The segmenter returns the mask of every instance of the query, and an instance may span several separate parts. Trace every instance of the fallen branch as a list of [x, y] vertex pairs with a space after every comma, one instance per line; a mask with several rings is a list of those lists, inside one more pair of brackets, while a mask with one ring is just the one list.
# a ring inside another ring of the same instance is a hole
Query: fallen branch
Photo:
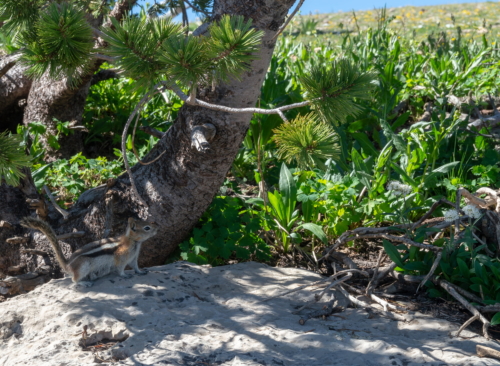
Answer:
[[[465, 307], [468, 310], [483, 323], [483, 335], [486, 339], [490, 339], [488, 331], [489, 325], [490, 327], [490, 322], [474, 307], [464, 298], [462, 297], [450, 283], [444, 280], [439, 279], [439, 280], [434, 281], [438, 284]], [[462, 330], [462, 326], [457, 333], [456, 336], [458, 336]]]
[[69, 212], [61, 208], [57, 203], [55, 199], [49, 189], [45, 184], [43, 187], [49, 199], [53, 205], [56, 210], [63, 216], [65, 220], [69, 217]]
[[476, 345], [476, 351], [478, 356], [481, 357], [486, 357], [493, 358], [499, 360], [500, 360], [500, 352], [494, 349], [480, 345]]
[[24, 244], [28, 242], [29, 240], [29, 238], [25, 237], [21, 237], [15, 236], [17, 237], [14, 237], [6, 239], [6, 242], [10, 244]]

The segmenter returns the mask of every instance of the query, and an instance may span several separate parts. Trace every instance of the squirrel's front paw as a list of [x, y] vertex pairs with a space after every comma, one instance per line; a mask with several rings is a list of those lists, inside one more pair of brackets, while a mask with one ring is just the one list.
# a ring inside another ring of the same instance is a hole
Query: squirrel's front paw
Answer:
[[144, 270], [137, 270], [134, 272], [138, 275], [145, 275], [149, 272], [148, 271], [147, 269], [142, 269]]

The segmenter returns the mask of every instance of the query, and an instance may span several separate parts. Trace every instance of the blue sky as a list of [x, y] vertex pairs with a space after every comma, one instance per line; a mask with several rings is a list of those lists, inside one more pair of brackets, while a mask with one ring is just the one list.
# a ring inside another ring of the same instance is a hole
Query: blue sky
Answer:
[[387, 4], [387, 8], [394, 7], [399, 7], [408, 5], [417, 6], [439, 5], [444, 4], [483, 2], [481, 1], [438, 0], [384, 0], [386, 1], [378, 0], [355, 0], [345, 1], [323, 0], [305, 0], [305, 1], [301, 8], [302, 14], [317, 13], [328, 13], [341, 11], [362, 10], [370, 10], [374, 8], [380, 8]]
[[[330, 0], [305, 0], [305, 1], [301, 8], [302, 14], [317, 13], [329, 13], [341, 11], [364, 10], [370, 10], [376, 8], [380, 8], [385, 5], [389, 8], [409, 5], [416, 6], [424, 6], [445, 4], [482, 2], [483, 1], [471, 0], [467, 1], [451, 0], [352, 0], [348, 1]], [[148, 2], [153, 4], [153, 0], [139, 0], [140, 5]], [[195, 19], [195, 15], [189, 12], [190, 19]]]

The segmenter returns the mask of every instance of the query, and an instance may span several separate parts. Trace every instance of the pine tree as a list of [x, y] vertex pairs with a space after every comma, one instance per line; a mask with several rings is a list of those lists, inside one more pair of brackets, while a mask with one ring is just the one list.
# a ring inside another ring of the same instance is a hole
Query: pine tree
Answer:
[[[123, 74], [138, 81], [144, 96], [127, 123], [123, 136], [123, 151], [129, 126], [146, 102], [156, 93], [170, 89], [185, 102], [178, 119], [144, 160], [152, 164], [137, 166], [132, 170], [126, 161], [128, 175], [120, 177], [113, 189], [97, 193], [93, 201], [85, 201], [86, 214], [75, 212], [82, 207], [77, 204], [74, 209], [75, 215], [62, 224], [60, 230], [90, 219], [90, 213], [114, 218], [111, 225], [120, 226], [121, 217], [125, 214], [151, 217], [162, 224], [162, 233], [145, 248], [147, 264], [162, 263], [166, 257], [189, 232], [220, 187], [246, 133], [252, 113], [279, 114], [286, 125], [301, 125], [309, 136], [302, 141], [293, 138], [293, 128], [282, 128], [280, 145], [286, 159], [294, 158], [301, 164], [312, 165], [337, 156], [335, 144], [340, 142], [333, 131], [337, 125], [344, 122], [346, 115], [360, 113], [356, 100], [368, 97], [374, 75], [360, 73], [352, 62], [343, 59], [330, 65], [315, 67], [300, 77], [309, 99], [302, 103], [266, 110], [254, 107], [275, 45], [277, 32], [294, 0], [276, 0], [264, 9], [250, 5], [246, 0], [216, 0], [212, 8], [207, 1], [168, 1], [169, 6], [185, 8], [187, 3], [203, 12], [212, 10], [203, 26], [190, 34], [185, 27], [157, 14], [130, 14], [129, 9], [136, 1], [76, 0], [57, 1], [33, 0], [0, 0], [0, 20], [2, 32], [8, 32], [20, 48], [16, 55], [18, 65], [34, 80], [24, 117], [25, 121], [39, 118], [41, 110], [57, 111], [59, 120], [64, 121], [74, 115], [68, 109], [78, 110], [71, 101], [85, 99], [89, 81], [104, 61], [111, 63]], [[311, 104], [314, 112], [289, 122], [285, 115], [286, 110]], [[44, 123], [50, 124], [54, 116], [42, 116]], [[105, 223], [95, 228], [91, 232], [103, 232]], [[290, 153], [298, 142], [302, 151]], [[118, 205], [119, 213], [114, 215], [113, 205]], [[104, 206], [104, 192], [109, 199]]]

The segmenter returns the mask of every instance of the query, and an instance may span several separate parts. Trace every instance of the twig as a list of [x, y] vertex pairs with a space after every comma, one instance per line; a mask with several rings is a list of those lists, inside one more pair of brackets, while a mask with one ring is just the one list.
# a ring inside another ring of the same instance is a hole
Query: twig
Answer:
[[128, 130], [131, 123], [140, 109], [157, 93], [161, 90], [157, 89], [160, 85], [166, 88], [166, 81], [161, 81], [154, 86], [152, 91], [146, 94], [140, 101], [132, 113], [129, 117], [124, 128], [122, 135], [122, 139], [121, 143], [122, 153], [124, 160], [124, 164], [130, 179], [132, 189], [138, 200], [143, 206], [147, 207], [146, 203], [140, 195], [135, 184], [134, 178], [129, 164], [126, 152], [126, 142]]
[[290, 22], [295, 15], [303, 4], [305, 0], [300, 0], [299, 2], [293, 11], [290, 15], [286, 20], [284, 24], [280, 27], [275, 35], [272, 39], [273, 40], [275, 40], [283, 31]]
[[[292, 314], [297, 314], [305, 308], [315, 303], [319, 302], [326, 292], [327, 291], [331, 288], [338, 285], [343, 282], [348, 280], [348, 279], [352, 278], [352, 273], [348, 273], [347, 275], [340, 279], [329, 284], [319, 295], [317, 293], [314, 297], [314, 299], [304, 305], [297, 310], [292, 312]], [[338, 272], [337, 275], [332, 276], [333, 277], [338, 277], [336, 276], [341, 272]], [[351, 272], [354, 270], [348, 270]]]
[[423, 249], [427, 249], [436, 252], [441, 252], [443, 248], [432, 245], [420, 243], [414, 241], [410, 239], [404, 237], [400, 237], [383, 233], [377, 234], [370, 234], [362, 235], [354, 237], [350, 237], [348, 241], [355, 239], [378, 238], [386, 239], [386, 240], [398, 242], [418, 247]]
[[45, 184], [43, 187], [49, 199], [55, 208], [64, 218], [65, 221], [69, 216], [69, 212], [68, 212], [60, 207], [57, 203], [49, 189]]
[[452, 296], [464, 306], [468, 310], [475, 316], [477, 316], [479, 320], [483, 323], [483, 335], [486, 339], [490, 339], [488, 331], [489, 325], [490, 327], [490, 322], [474, 307], [464, 298], [460, 295], [450, 283], [444, 280], [440, 279], [436, 281], [436, 282]]
[[364, 186], [357, 199], [358, 204], [360, 201], [361, 203], [362, 198], [363, 198], [367, 191], [367, 187], [365, 186]]
[[413, 230], [414, 230], [421, 225], [424, 221], [428, 219], [438, 206], [444, 203], [444, 199], [439, 199], [441, 200], [436, 201], [424, 215], [417, 221], [413, 224], [412, 229]]
[[20, 252], [23, 253], [27, 254], [38, 255], [43, 257], [48, 256], [48, 253], [44, 251], [35, 249], [20, 249]]
[[402, 307], [400, 307], [396, 305], [391, 304], [385, 300], [384, 300], [377, 296], [373, 294], [369, 294], [369, 297], [374, 301], [378, 303], [383, 306], [384, 310], [384, 311], [388, 311], [387, 308], [393, 309], [394, 310], [405, 311], [406, 309]]
[[204, 14], [206, 17], [210, 17], [210, 14], [194, 6], [191, 2], [187, 0], [182, 0], [185, 2], [192, 8], [195, 12]]
[[266, 302], [270, 300], [275, 298], [284, 296], [289, 294], [303, 289], [308, 287], [317, 285], [328, 281], [331, 280], [339, 275], [343, 274], [347, 274], [348, 272], [352, 272], [352, 270], [343, 270], [345, 271], [340, 271], [335, 274], [333, 278], [333, 276], [325, 278], [321, 280], [308, 284], [299, 287], [285, 292], [278, 295], [273, 296], [263, 300], [261, 300], [255, 303], [257, 303]]
[[442, 251], [440, 252], [438, 252], [432, 266], [430, 270], [421, 282], [417, 288], [416, 292], [418, 292], [421, 286], [425, 285], [425, 284], [433, 275], [436, 269], [439, 264], [442, 257]]
[[164, 136], [164, 132], [162, 132], [153, 128], [149, 126], [139, 126], [139, 130], [140, 130], [152, 136], [156, 137], [160, 139]]
[[500, 353], [499, 351], [489, 347], [487, 347], [480, 345], [476, 345], [476, 352], [479, 357], [486, 357], [493, 358], [499, 360], [500, 360]]
[[462, 331], [466, 328], [473, 322], [476, 320], [479, 320], [479, 315], [474, 315], [474, 316], [467, 320], [458, 330], [455, 335], [457, 337], [459, 336]]
[[381, 249], [378, 257], [374, 272], [372, 277], [366, 288], [365, 294], [370, 295], [372, 292], [373, 291], [372, 284], [377, 277], [379, 269], [380, 264], [385, 250]]

